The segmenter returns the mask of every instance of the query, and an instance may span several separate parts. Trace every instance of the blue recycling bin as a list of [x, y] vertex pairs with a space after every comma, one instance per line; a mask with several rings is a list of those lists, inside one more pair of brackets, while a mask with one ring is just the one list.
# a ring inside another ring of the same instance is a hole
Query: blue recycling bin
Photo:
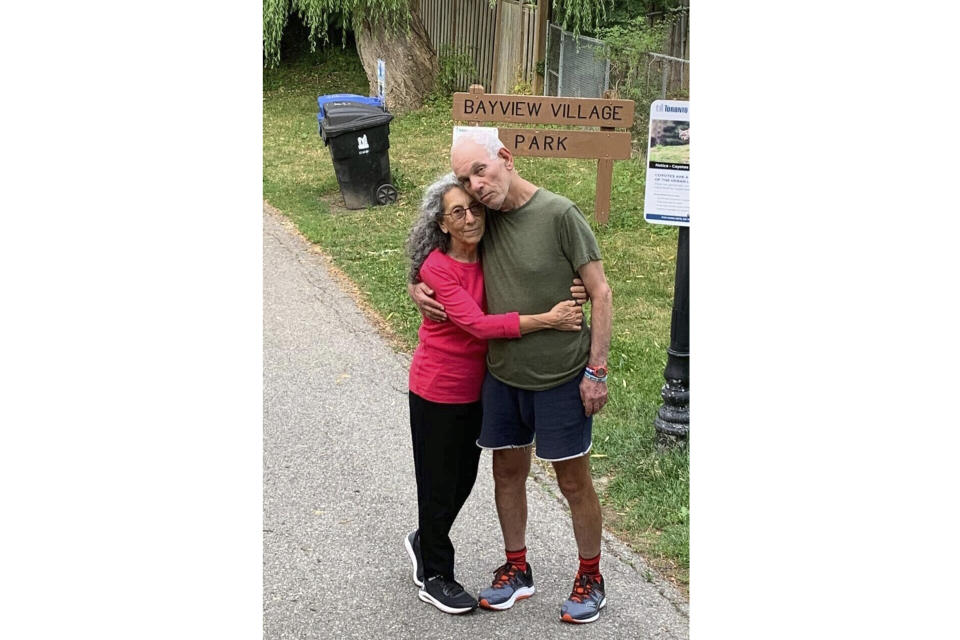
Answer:
[[356, 94], [342, 93], [340, 94], [331, 94], [318, 96], [318, 115], [317, 113], [318, 124], [322, 125], [322, 122], [325, 116], [325, 104], [333, 102], [351, 102], [379, 106], [382, 110], [384, 106], [380, 98], [376, 96], [363, 96]]
[[396, 202], [398, 193], [391, 181], [388, 152], [389, 146], [389, 123], [394, 117], [384, 109], [379, 98], [359, 96], [352, 94], [335, 94], [318, 97], [320, 134], [325, 144], [329, 147], [335, 171], [345, 205], [348, 209], [359, 209]]

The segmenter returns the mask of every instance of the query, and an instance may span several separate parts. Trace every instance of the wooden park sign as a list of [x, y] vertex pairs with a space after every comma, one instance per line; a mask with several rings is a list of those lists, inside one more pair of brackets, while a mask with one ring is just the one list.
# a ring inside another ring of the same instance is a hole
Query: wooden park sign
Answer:
[[471, 85], [469, 93], [459, 92], [453, 95], [453, 120], [478, 124], [482, 122], [570, 125], [601, 128], [597, 130], [498, 128], [499, 139], [516, 156], [579, 158], [597, 158], [598, 164], [595, 210], [598, 223], [606, 223], [609, 216], [613, 161], [630, 158], [631, 139], [629, 131], [615, 131], [620, 128], [630, 128], [634, 119], [634, 101], [610, 98], [596, 99], [498, 94], [485, 94], [481, 85]]

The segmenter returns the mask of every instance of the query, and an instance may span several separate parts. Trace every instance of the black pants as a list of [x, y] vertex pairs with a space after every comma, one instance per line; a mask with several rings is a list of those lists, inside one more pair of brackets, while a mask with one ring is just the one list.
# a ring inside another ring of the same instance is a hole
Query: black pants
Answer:
[[482, 421], [481, 403], [457, 404], [433, 403], [409, 391], [411, 429], [417, 487], [420, 542], [425, 578], [441, 575], [454, 579], [454, 548], [448, 535], [457, 515], [470, 493], [475, 482], [481, 450], [476, 444]]

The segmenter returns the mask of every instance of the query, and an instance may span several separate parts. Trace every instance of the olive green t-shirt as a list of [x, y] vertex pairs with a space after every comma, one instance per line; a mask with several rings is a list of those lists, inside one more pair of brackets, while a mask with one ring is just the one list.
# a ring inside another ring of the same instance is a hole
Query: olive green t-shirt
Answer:
[[[490, 212], [482, 245], [482, 263], [488, 314], [497, 314], [517, 311], [521, 314], [535, 314], [548, 311], [558, 302], [571, 299], [570, 288], [580, 266], [602, 258], [594, 235], [581, 211], [568, 199], [541, 188], [523, 206], [508, 212]], [[528, 390], [544, 390], [569, 381], [582, 372], [589, 356], [590, 330], [585, 321], [580, 332], [570, 332], [547, 329], [527, 334], [519, 339], [493, 339], [488, 342], [487, 367], [492, 376], [509, 385]]]

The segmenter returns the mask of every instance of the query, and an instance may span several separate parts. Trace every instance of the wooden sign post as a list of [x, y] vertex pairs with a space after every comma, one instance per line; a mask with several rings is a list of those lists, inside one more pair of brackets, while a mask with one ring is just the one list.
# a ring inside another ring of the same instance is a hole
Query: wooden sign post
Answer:
[[482, 85], [471, 85], [469, 92], [454, 93], [452, 118], [456, 121], [466, 121], [474, 125], [484, 122], [573, 125], [584, 127], [599, 127], [601, 130], [505, 128], [498, 128], [500, 141], [516, 156], [579, 158], [594, 158], [598, 160], [597, 189], [595, 199], [595, 212], [598, 223], [605, 224], [609, 217], [613, 161], [630, 158], [631, 141], [630, 132], [615, 130], [631, 127], [634, 117], [634, 101], [613, 99], [612, 92], [607, 92], [604, 99], [597, 99], [495, 94], [485, 94]]

